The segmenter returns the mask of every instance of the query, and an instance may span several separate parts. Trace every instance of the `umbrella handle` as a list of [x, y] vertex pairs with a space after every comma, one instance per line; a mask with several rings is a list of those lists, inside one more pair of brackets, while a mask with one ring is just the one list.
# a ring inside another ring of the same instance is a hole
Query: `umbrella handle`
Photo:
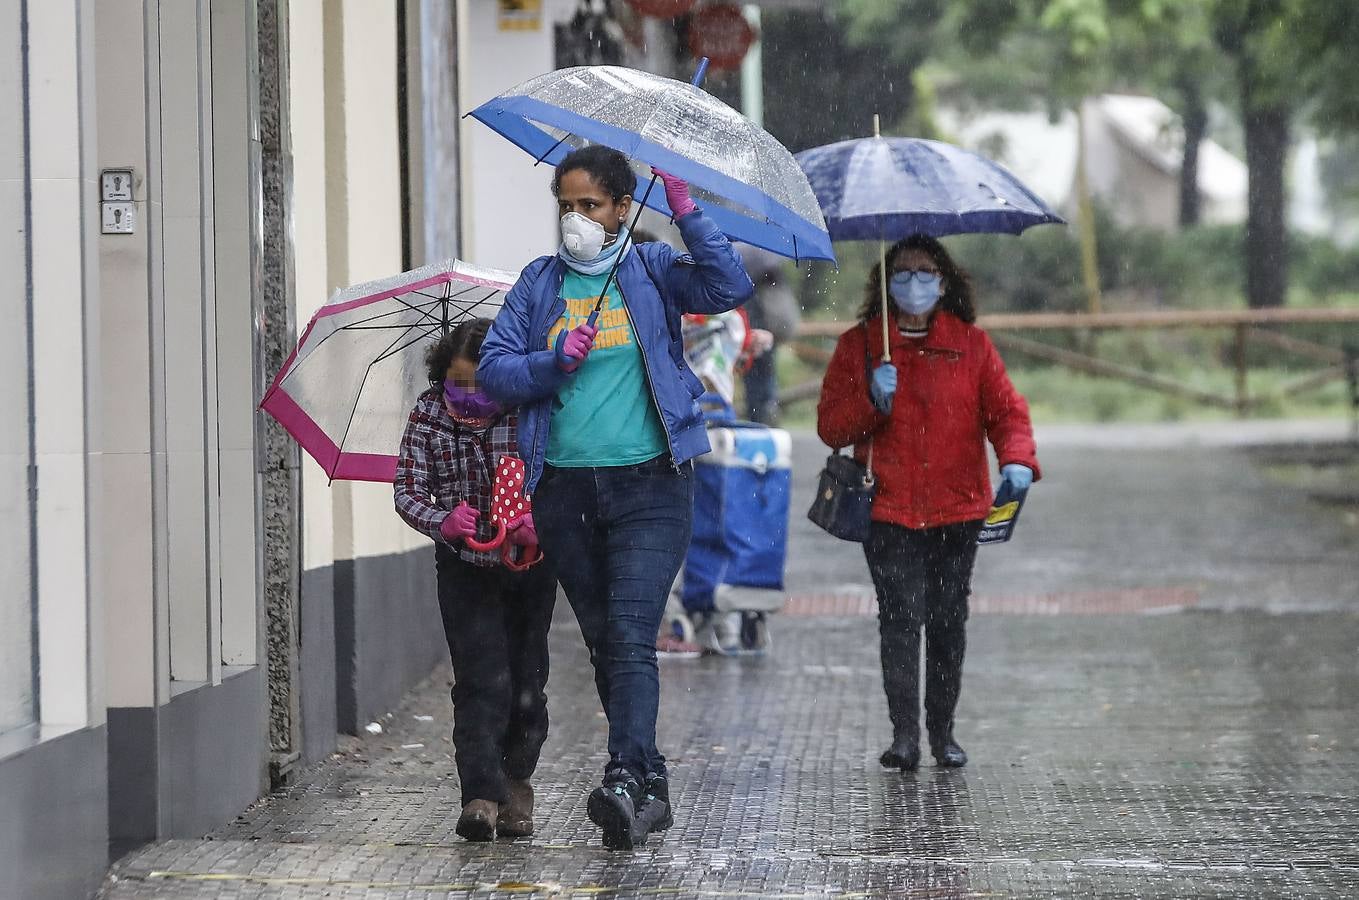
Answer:
[[510, 544], [505, 544], [502, 548], [502, 560], [505, 566], [512, 571], [525, 571], [542, 560], [543, 556], [539, 545], [529, 545], [524, 548], [524, 558], [516, 563], [510, 556]]
[[496, 520], [497, 530], [496, 536], [491, 541], [485, 542], [480, 542], [471, 537], [465, 537], [464, 542], [467, 547], [478, 552], [489, 552], [501, 546], [505, 540], [506, 534], [506, 524], [502, 521]]

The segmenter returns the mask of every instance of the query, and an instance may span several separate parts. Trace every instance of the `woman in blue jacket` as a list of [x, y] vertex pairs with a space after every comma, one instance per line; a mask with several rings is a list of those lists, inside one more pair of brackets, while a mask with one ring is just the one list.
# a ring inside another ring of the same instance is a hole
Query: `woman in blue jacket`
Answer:
[[[520, 407], [519, 447], [529, 469], [524, 491], [531, 496], [541, 547], [553, 563], [582, 630], [609, 725], [609, 760], [603, 782], [588, 798], [587, 811], [610, 849], [630, 849], [673, 822], [664, 758], [654, 743], [660, 689], [654, 644], [667, 596], [689, 544], [693, 503], [692, 459], [710, 449], [697, 399], [704, 389], [684, 361], [680, 324], [682, 313], [717, 313], [737, 307], [751, 296], [754, 287], [728, 240], [692, 202], [686, 182], [658, 171], [689, 255], [680, 255], [664, 243], [631, 244], [626, 225], [637, 180], [624, 155], [596, 144], [571, 153], [557, 167], [552, 186], [561, 219], [562, 245], [555, 255], [537, 259], [523, 270], [483, 345], [478, 377], [487, 392], [503, 403]], [[595, 325], [587, 322], [615, 262], [619, 263]]]

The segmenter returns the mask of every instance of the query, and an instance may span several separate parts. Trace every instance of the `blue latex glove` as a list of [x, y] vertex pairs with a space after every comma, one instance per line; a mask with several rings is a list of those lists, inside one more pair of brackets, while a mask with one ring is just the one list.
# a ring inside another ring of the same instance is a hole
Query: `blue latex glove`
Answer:
[[893, 400], [897, 387], [897, 371], [895, 366], [889, 363], [882, 363], [872, 374], [872, 380], [870, 388], [870, 395], [874, 406], [880, 413], [887, 415], [892, 412]]
[[1014, 463], [1001, 466], [1001, 473], [1003, 480], [1010, 482], [1016, 490], [1024, 491], [1031, 486], [1033, 479], [1033, 470], [1026, 466]]

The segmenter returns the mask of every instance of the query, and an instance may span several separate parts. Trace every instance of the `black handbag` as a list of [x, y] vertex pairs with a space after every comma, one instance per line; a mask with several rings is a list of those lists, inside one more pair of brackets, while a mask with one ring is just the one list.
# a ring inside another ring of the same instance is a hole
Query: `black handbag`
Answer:
[[872, 448], [870, 443], [868, 466], [862, 465], [851, 456], [834, 453], [829, 456], [819, 478], [816, 496], [807, 517], [815, 524], [833, 536], [845, 540], [863, 543], [869, 536], [871, 508], [877, 486], [872, 471]]
[[[876, 487], [872, 468], [873, 448], [870, 440], [866, 467], [849, 455], [842, 455], [837, 451], [829, 456], [819, 478], [816, 495], [807, 517], [815, 524], [833, 536], [844, 540], [864, 543], [869, 537], [872, 505]], [[865, 347], [865, 375], [871, 382], [871, 361]]]

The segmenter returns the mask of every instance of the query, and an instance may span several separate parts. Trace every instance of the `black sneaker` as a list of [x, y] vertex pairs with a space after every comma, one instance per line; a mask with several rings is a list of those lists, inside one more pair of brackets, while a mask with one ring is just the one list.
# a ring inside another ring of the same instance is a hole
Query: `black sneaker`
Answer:
[[637, 805], [636, 816], [639, 828], [644, 826], [649, 834], [669, 829], [673, 824], [673, 811], [670, 799], [667, 776], [662, 775], [652, 775], [647, 778], [642, 798]]
[[587, 802], [587, 815], [592, 822], [601, 828], [604, 848], [612, 850], [629, 850], [644, 844], [649, 830], [637, 821], [637, 808], [642, 798], [642, 787], [630, 773], [623, 769], [615, 769], [607, 772], [602, 785], [590, 793]]

